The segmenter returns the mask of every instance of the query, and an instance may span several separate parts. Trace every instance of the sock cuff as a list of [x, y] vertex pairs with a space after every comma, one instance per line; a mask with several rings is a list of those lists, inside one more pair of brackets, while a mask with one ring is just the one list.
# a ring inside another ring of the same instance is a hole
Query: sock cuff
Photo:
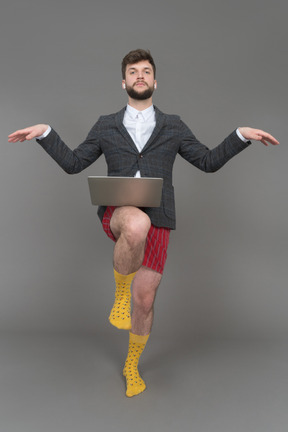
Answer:
[[140, 344], [146, 344], [150, 335], [151, 334], [145, 335], [138, 335], [134, 334], [131, 332], [129, 332], [129, 342]]
[[115, 281], [122, 283], [122, 282], [131, 283], [133, 279], [136, 274], [136, 272], [127, 275], [123, 275], [119, 273], [114, 269], [114, 275]]

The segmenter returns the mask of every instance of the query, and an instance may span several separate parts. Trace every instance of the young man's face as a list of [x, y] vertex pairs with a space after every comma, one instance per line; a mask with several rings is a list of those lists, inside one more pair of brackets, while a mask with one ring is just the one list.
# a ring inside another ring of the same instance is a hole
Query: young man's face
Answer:
[[123, 88], [126, 88], [127, 93], [132, 99], [141, 100], [149, 99], [152, 95], [155, 88], [157, 84], [154, 78], [154, 74], [152, 66], [148, 60], [144, 60], [134, 64], [130, 64], [126, 66], [125, 80], [122, 81]]

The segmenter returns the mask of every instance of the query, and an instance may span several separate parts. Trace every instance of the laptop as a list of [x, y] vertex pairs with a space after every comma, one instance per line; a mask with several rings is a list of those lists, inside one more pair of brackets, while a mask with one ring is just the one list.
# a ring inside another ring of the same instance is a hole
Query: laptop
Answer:
[[131, 177], [95, 176], [89, 176], [88, 179], [91, 201], [92, 205], [115, 206], [124, 206], [149, 207], [159, 207], [161, 202], [163, 179], [161, 178], [155, 178], [143, 177], [139, 178]]

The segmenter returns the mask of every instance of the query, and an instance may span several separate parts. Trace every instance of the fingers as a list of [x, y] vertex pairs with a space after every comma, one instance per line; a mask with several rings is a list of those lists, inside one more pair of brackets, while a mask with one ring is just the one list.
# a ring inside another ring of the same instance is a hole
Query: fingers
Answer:
[[16, 131], [8, 136], [8, 141], [11, 142], [15, 142], [19, 141], [22, 142], [26, 140], [27, 139], [31, 139], [33, 138], [29, 138], [29, 134], [31, 134], [31, 129], [29, 128], [25, 128], [27, 129], [24, 129]]
[[22, 142], [26, 140], [31, 140], [36, 137], [41, 135], [43, 133], [41, 129], [38, 127], [34, 126], [16, 131], [8, 136], [8, 142], [18, 142], [18, 141]]
[[273, 145], [278, 145], [279, 141], [275, 139], [272, 135], [262, 130], [246, 127], [242, 127], [244, 128], [239, 128], [239, 130], [244, 137], [249, 140], [254, 140], [262, 142], [265, 146], [269, 146], [269, 143]]
[[38, 124], [33, 126], [32, 126], [16, 131], [8, 136], [8, 141], [11, 142], [15, 142], [19, 141], [22, 142], [26, 140], [30, 140], [36, 137], [38, 137], [42, 135], [49, 127], [48, 125], [44, 124]]
[[273, 145], [278, 145], [280, 144], [278, 140], [277, 140], [270, 134], [261, 130], [259, 130], [257, 131], [260, 137], [260, 139], [259, 139], [264, 145], [268, 146], [269, 144], [269, 143]]

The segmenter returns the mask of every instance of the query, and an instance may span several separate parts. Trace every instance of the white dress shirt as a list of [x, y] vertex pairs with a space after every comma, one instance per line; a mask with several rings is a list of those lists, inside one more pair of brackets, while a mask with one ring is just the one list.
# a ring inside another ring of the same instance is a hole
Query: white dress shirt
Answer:
[[[155, 127], [156, 123], [155, 111], [153, 105], [143, 111], [139, 111], [129, 105], [127, 105], [123, 120], [123, 124], [127, 130], [140, 153], [143, 149], [145, 145], [148, 141]], [[140, 171], [136, 172], [135, 177], [141, 177]]]

